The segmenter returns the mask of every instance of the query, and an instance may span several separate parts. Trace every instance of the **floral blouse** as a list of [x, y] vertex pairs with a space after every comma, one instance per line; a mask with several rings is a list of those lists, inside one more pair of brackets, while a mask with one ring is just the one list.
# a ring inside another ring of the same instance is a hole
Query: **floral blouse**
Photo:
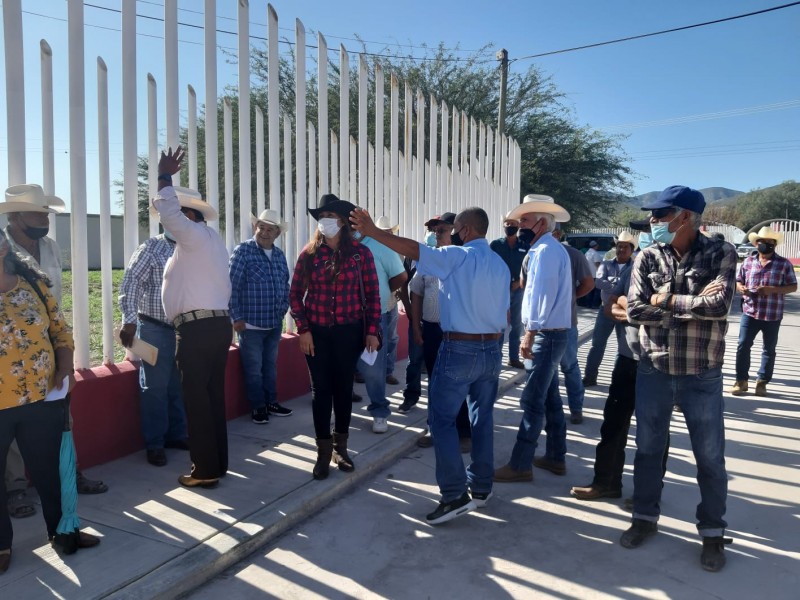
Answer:
[[43, 400], [49, 390], [55, 385], [54, 378], [56, 368], [54, 349], [65, 348], [74, 349], [72, 333], [55, 299], [43, 283], [38, 283], [47, 301], [47, 306], [43, 305], [39, 296], [26, 280], [18, 276], [18, 285], [6, 293], [0, 293], [0, 410]]

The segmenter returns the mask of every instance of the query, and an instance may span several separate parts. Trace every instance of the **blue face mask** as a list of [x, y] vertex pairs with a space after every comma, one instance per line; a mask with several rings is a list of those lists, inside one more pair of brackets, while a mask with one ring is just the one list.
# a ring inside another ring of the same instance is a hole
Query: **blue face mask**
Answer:
[[644, 249], [652, 245], [653, 239], [650, 233], [646, 232], [642, 232], [639, 236], [638, 241], [640, 249]]
[[425, 243], [428, 247], [432, 247], [433, 249], [437, 245], [435, 232], [429, 231], [431, 232], [428, 232], [425, 238]]
[[657, 223], [655, 224], [651, 224], [651, 233], [653, 241], [665, 244], [671, 244], [677, 232], [669, 232], [669, 223]]

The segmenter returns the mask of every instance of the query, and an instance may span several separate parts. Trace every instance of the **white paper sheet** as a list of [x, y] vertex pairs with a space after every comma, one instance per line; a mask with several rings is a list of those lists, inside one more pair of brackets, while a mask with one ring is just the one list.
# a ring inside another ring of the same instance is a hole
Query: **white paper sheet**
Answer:
[[377, 350], [370, 351], [365, 348], [360, 357], [360, 359], [368, 365], [372, 366], [375, 362], [377, 358], [378, 354]]
[[48, 392], [44, 400], [45, 401], [53, 401], [60, 400], [66, 397], [69, 389], [69, 376], [66, 376], [62, 383], [61, 390], [55, 387]]

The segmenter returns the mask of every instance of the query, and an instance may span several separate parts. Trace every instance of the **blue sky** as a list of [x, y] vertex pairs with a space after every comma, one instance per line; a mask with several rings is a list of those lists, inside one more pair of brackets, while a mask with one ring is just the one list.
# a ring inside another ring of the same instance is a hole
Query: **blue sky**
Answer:
[[[634, 192], [640, 194], [678, 183], [698, 188], [720, 186], [746, 191], [800, 177], [800, 5], [729, 22], [654, 37], [511, 63], [512, 71], [523, 71], [535, 63], [564, 93], [578, 123], [630, 136], [622, 143], [635, 173]], [[724, 18], [788, 3], [775, 0], [675, 0], [657, 3], [629, 0], [513, 1], [500, 4], [474, 0], [451, 2], [408, 0], [401, 3], [367, 1], [275, 0], [282, 36], [294, 41], [294, 19], [299, 18], [308, 30], [323, 32], [331, 48], [361, 49], [354, 35], [374, 43], [366, 44], [371, 52], [396, 43], [413, 55], [423, 55], [422, 44], [474, 50], [490, 43], [487, 59], [504, 46], [511, 59]], [[28, 181], [41, 181], [41, 143], [39, 89], [39, 39], [46, 39], [54, 51], [54, 86], [58, 98], [67, 96], [67, 0], [22, 0], [27, 104], [26, 121]], [[121, 177], [121, 90], [119, 14], [86, 5], [86, 70], [88, 211], [97, 212], [96, 58], [101, 55], [109, 67], [112, 179]], [[163, 23], [139, 17], [138, 55], [139, 151], [146, 152], [146, 74], [152, 72], [163, 92]], [[202, 30], [179, 27], [181, 118], [185, 125], [186, 84], [193, 85], [202, 104], [204, 93]], [[56, 190], [69, 204], [68, 124], [66, 102], [56, 102]], [[202, 26], [203, 1], [179, 0], [179, 21]], [[251, 0], [251, 36], [266, 37], [266, 1]], [[236, 31], [236, 1], [218, 2], [218, 29]], [[219, 88], [236, 82], [237, 68], [228, 57], [219, 56]], [[7, 148], [6, 121], [0, 123], [0, 187], [7, 186]], [[138, 14], [162, 18], [162, 0], [138, 1]], [[219, 33], [217, 43], [233, 52], [236, 37]], [[92, 0], [91, 4], [119, 10], [119, 0]], [[159, 107], [159, 126], [165, 127], [163, 98]], [[5, 94], [1, 94], [0, 109], [5, 116]]]

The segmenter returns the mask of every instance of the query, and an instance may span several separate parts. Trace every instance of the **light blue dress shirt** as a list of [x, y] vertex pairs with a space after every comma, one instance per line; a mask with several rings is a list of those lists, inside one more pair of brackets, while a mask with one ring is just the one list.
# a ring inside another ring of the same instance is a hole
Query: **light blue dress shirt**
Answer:
[[459, 246], [448, 246], [440, 248], [432, 248], [420, 243], [420, 255], [417, 267], [419, 274], [436, 276], [440, 281], [439, 294], [440, 324], [443, 331], [484, 334], [501, 332], [507, 325], [507, 314], [510, 304], [510, 274], [507, 266], [500, 256], [490, 249], [488, 241], [483, 237]]
[[560, 242], [553, 238], [550, 233], [546, 233], [534, 244], [529, 253], [527, 281], [524, 293], [521, 314], [526, 331], [539, 331], [547, 329], [567, 329], [571, 327], [571, 311], [574, 286], [569, 255]]
[[383, 314], [392, 308], [391, 301], [393, 297], [389, 284], [389, 280], [405, 271], [400, 255], [374, 239], [369, 237], [365, 237], [358, 241], [370, 249], [373, 255], [374, 260], [379, 283], [379, 291], [381, 303], [381, 313]]

